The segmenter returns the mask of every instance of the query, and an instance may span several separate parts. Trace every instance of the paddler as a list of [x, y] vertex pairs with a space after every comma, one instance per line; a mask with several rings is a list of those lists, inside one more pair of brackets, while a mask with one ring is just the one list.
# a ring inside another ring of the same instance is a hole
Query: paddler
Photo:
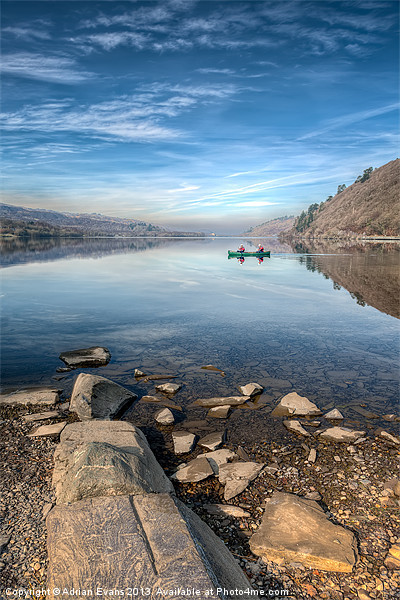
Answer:
[[241, 244], [238, 249], [238, 252], [245, 252], [245, 248], [243, 244]]
[[264, 247], [260, 244], [259, 243], [257, 252], [264, 252]]

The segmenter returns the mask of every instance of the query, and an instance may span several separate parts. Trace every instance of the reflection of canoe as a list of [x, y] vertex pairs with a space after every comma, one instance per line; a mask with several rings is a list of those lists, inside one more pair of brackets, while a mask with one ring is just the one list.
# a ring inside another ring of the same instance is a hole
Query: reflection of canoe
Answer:
[[228, 251], [228, 258], [235, 257], [246, 257], [250, 256], [261, 257], [270, 257], [270, 251], [258, 252], [244, 252], [232, 251]]

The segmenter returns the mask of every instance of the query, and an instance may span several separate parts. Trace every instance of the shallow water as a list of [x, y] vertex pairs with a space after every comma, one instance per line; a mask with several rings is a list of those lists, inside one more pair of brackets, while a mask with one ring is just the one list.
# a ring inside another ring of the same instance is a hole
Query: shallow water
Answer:
[[[61, 351], [97, 345], [107, 346], [113, 355], [109, 365], [93, 371], [129, 387], [141, 395], [154, 392], [154, 383], [140, 384], [133, 377], [134, 368], [150, 373], [175, 373], [184, 386], [174, 399], [184, 406], [197, 397], [236, 394], [238, 385], [254, 381], [266, 387], [263, 402], [272, 403], [283, 394], [294, 390], [316, 402], [322, 409], [331, 406], [342, 408], [363, 404], [378, 415], [395, 411], [398, 404], [399, 323], [398, 318], [398, 246], [331, 247], [325, 246], [299, 247], [295, 250], [272, 239], [263, 242], [273, 252], [259, 265], [256, 258], [248, 258], [242, 265], [235, 259], [227, 260], [227, 249], [236, 249], [240, 239], [219, 238], [200, 240], [68, 240], [64, 242], [51, 240], [7, 242], [3, 250], [2, 293], [2, 390], [14, 389], [29, 385], [56, 384], [69, 393], [77, 370], [57, 382], [53, 378], [57, 367], [63, 366], [58, 357]], [[225, 371], [225, 376], [199, 368], [207, 364], [213, 364]], [[350, 410], [346, 416], [358, 416]]]

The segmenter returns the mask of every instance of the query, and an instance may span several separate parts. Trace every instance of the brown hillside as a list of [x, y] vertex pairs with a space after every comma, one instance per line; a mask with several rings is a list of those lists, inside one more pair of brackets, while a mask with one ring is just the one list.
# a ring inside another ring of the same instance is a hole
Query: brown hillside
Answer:
[[[399, 207], [400, 190], [399, 175], [400, 160], [396, 159], [379, 168], [375, 169], [366, 181], [353, 184], [327, 202], [316, 212], [314, 220], [307, 229], [299, 235], [311, 238], [319, 237], [376, 236], [400, 236]], [[292, 229], [290, 233], [299, 236], [298, 232]]]
[[282, 233], [290, 230], [293, 226], [295, 218], [294, 216], [286, 216], [271, 220], [270, 220], [254, 227], [244, 233], [243, 235], [248, 236], [262, 237], [269, 236], [276, 236]]

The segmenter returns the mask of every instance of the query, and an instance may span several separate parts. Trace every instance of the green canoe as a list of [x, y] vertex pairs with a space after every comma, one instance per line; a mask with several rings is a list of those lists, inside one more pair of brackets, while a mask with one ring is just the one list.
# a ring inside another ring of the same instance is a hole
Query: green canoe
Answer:
[[257, 257], [270, 257], [270, 251], [256, 252], [246, 252], [230, 251], [229, 249], [228, 254], [228, 258], [239, 257], [237, 258], [244, 257], [254, 256]]

